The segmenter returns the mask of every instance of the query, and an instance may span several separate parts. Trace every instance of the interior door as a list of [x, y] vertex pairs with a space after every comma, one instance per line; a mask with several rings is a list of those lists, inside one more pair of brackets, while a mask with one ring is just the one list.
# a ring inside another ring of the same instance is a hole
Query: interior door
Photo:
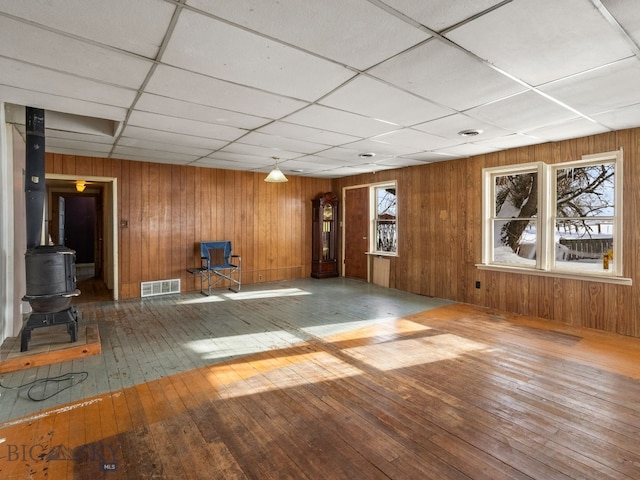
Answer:
[[368, 257], [366, 254], [369, 248], [369, 188], [367, 187], [358, 188], [345, 190], [344, 221], [345, 242], [344, 249], [344, 276], [349, 277], [367, 280], [367, 267]]

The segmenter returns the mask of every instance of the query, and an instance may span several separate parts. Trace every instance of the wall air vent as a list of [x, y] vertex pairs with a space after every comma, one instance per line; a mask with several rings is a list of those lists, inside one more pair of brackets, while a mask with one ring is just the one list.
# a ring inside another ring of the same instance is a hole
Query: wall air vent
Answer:
[[141, 297], [146, 297], [170, 294], [180, 293], [180, 279], [171, 279], [169, 280], [164, 280], [144, 282], [141, 283]]

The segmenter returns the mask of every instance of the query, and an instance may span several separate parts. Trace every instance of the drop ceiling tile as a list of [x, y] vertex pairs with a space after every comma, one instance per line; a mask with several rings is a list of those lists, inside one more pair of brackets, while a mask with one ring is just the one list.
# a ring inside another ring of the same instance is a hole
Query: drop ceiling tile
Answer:
[[[27, 90], [33, 90], [54, 95], [119, 107], [128, 107], [136, 96], [134, 91], [72, 76], [3, 58], [0, 58], [0, 83], [8, 86], [12, 86]], [[7, 99], [14, 104], [13, 100]]]
[[168, 144], [173, 145], [181, 145], [189, 147], [207, 149], [211, 151], [221, 148], [228, 144], [228, 141], [214, 139], [196, 136], [192, 135], [188, 135], [151, 129], [129, 125], [123, 129], [122, 136], [131, 138], [145, 140], [159, 144], [159, 146]]
[[70, 148], [67, 146], [64, 147], [50, 146], [47, 145], [45, 149], [47, 153], [58, 154], [63, 154], [75, 156], [92, 157], [103, 158], [107, 158], [107, 155], [97, 151], [93, 150], [79, 148], [77, 149]]
[[46, 137], [45, 144], [45, 148], [48, 152], [52, 148], [60, 149], [69, 148], [67, 149], [90, 151], [96, 153], [102, 153], [104, 157], [110, 152], [111, 148], [110, 144], [99, 143], [52, 137]]
[[479, 137], [483, 138], [506, 135], [507, 131], [494, 125], [475, 119], [463, 114], [458, 113], [453, 115], [428, 122], [412, 127], [417, 130], [423, 131], [440, 137], [461, 139], [459, 132], [467, 130], [480, 130], [482, 131]]
[[184, 164], [198, 159], [197, 156], [183, 154], [159, 150], [140, 149], [140, 148], [121, 146], [116, 146], [114, 150], [113, 157], [118, 158], [145, 159], [152, 161], [164, 161], [169, 163], [176, 162], [174, 163]]
[[304, 161], [304, 157], [300, 159], [282, 161], [278, 163], [279, 168], [287, 175], [291, 173], [301, 175], [299, 174], [304, 174], [308, 175], [314, 172], [325, 170], [327, 169], [327, 166], [321, 164], [316, 161]]
[[486, 145], [482, 145], [471, 143], [464, 144], [438, 150], [439, 153], [444, 154], [449, 154], [457, 157], [457, 158], [474, 156], [499, 151], [498, 148]]
[[404, 126], [409, 126], [452, 114], [453, 111], [420, 98], [412, 94], [389, 85], [379, 80], [364, 75], [360, 75], [319, 101], [320, 104], [351, 112]]
[[459, 158], [466, 157], [466, 155], [462, 155], [446, 154], [435, 152], [424, 152], [420, 153], [407, 155], [401, 157], [419, 161], [423, 163], [431, 163], [443, 161], [453, 160]]
[[369, 137], [398, 129], [399, 126], [374, 119], [368, 118], [351, 113], [345, 112], [322, 106], [316, 105], [312, 105], [298, 112], [292, 114], [286, 117], [286, 121], [292, 123], [301, 125], [345, 134], [363, 138]]
[[159, 150], [174, 153], [181, 153], [192, 156], [198, 157], [202, 157], [210, 154], [213, 151], [210, 149], [194, 147], [183, 145], [176, 145], [168, 143], [161, 143], [123, 136], [118, 141], [119, 146], [150, 150]]
[[450, 0], [385, 0], [385, 3], [404, 14], [418, 21], [422, 24], [435, 31], [439, 32], [460, 22], [470, 17], [477, 15], [486, 10], [502, 2], [504, 0], [475, 0], [472, 2], [453, 2]]
[[216, 108], [152, 94], [143, 93], [136, 104], [136, 109], [142, 111], [200, 121], [236, 127], [246, 129], [254, 129], [272, 121], [268, 119], [222, 109]]
[[215, 124], [174, 117], [170, 117], [136, 110], [132, 112], [128, 122], [130, 125], [176, 133], [191, 135], [229, 141], [235, 140], [245, 134], [246, 130]]
[[357, 154], [366, 153], [376, 153], [376, 158], [381, 155], [401, 155], [413, 153], [417, 151], [421, 151], [423, 149], [417, 149], [414, 147], [407, 147], [395, 144], [390, 144], [384, 143], [370, 139], [362, 140], [342, 145], [341, 148], [350, 150]]
[[[339, 178], [344, 177], [350, 175], [348, 174], [343, 173], [339, 170], [326, 170], [324, 171], [319, 171], [314, 173], [313, 177], [318, 178], [324, 178], [328, 179]], [[355, 172], [351, 171], [351, 175], [355, 174]]]
[[602, 124], [612, 129], [625, 129], [638, 127], [640, 123], [640, 104], [636, 104], [627, 107], [609, 111], [601, 114], [595, 115], [592, 118]]
[[302, 108], [308, 103], [265, 92], [172, 67], [160, 65], [155, 71], [146, 88], [146, 92], [182, 100], [193, 103], [267, 118], [276, 119]]
[[[114, 140], [112, 137], [65, 131], [57, 130], [46, 128], [45, 131], [45, 135], [46, 143], [48, 143], [50, 139], [57, 138], [55, 139], [71, 140], [80, 142], [99, 143], [107, 145], [112, 145]], [[47, 114], [50, 112], [45, 112], [45, 125], [47, 122]]]
[[318, 144], [272, 135], [263, 134], [263, 133], [253, 132], [249, 133], [239, 140], [239, 143], [280, 149], [295, 152], [310, 154], [326, 149], [328, 147]]
[[202, 167], [223, 169], [230, 170], [246, 170], [250, 168], [254, 168], [254, 166], [249, 164], [240, 163], [232, 161], [221, 160], [213, 158], [203, 158], [194, 162], [193, 165]]
[[623, 0], [602, 0], [602, 3], [610, 13], [614, 16], [616, 21], [620, 24], [626, 33], [634, 40], [636, 45], [640, 45], [640, 9], [631, 2]]
[[545, 139], [538, 138], [522, 134], [512, 134], [501, 137], [494, 138], [486, 140], [481, 140], [473, 143], [481, 146], [485, 146], [495, 148], [499, 150], [522, 147], [536, 144], [545, 143]]
[[423, 165], [425, 162], [404, 157], [390, 157], [373, 163], [378, 167], [382, 167], [395, 168], [411, 166], [419, 165]]
[[590, 1], [579, 0], [518, 0], [504, 5], [491, 12], [447, 33], [446, 37], [501, 69], [530, 84], [535, 86], [574, 74], [630, 56], [632, 52], [626, 43], [610, 26]]
[[584, 114], [591, 115], [635, 104], [640, 102], [640, 59], [633, 57], [612, 64], [540, 87], [540, 90], [561, 101]]
[[[354, 165], [362, 163], [364, 161], [359, 156], [359, 151], [343, 147], [335, 147], [323, 151], [316, 154], [313, 158], [318, 158], [318, 163], [323, 164], [331, 164], [325, 159], [332, 159], [334, 165]], [[310, 157], [305, 157], [305, 161]]]
[[332, 178], [336, 178], [355, 175], [369, 173], [373, 173], [372, 168], [363, 167], [359, 166], [347, 166], [343, 167], [339, 167], [328, 169], [323, 172], [317, 172], [319, 177], [324, 173], [325, 176], [329, 176]]
[[387, 144], [413, 148], [419, 151], [434, 150], [462, 143], [464, 142], [459, 139], [449, 139], [410, 129], [407, 128], [376, 136], [371, 140]]
[[[109, 49], [100, 47], [0, 16], [0, 55], [72, 75], [76, 75], [102, 82], [136, 89], [140, 87], [152, 65], [150, 61], [145, 60]], [[19, 42], [14, 39], [21, 38]]]
[[316, 155], [309, 155], [293, 160], [296, 162], [307, 163], [316, 166], [321, 170], [324, 170], [330, 167], [337, 167], [357, 163], [359, 159], [353, 156], [353, 152], [345, 151], [338, 148], [334, 148], [320, 153]]
[[435, 38], [420, 46], [395, 57], [371, 69], [368, 73], [422, 97], [455, 110], [463, 110], [502, 98], [523, 91], [525, 87], [505, 76], [468, 54]]
[[15, 16], [67, 33], [150, 58], [155, 58], [175, 10], [175, 5], [161, 0], [111, 0], [107, 2], [100, 0], [33, 0], [28, 2], [7, 0], [1, 2], [1, 10]]
[[310, 101], [315, 100], [333, 89], [354, 75], [352, 71], [341, 65], [328, 61], [266, 38], [188, 10], [183, 10], [163, 56], [163, 62], [192, 71], [209, 75], [217, 78], [279, 94]]
[[[290, 152], [282, 149], [251, 145], [235, 142], [214, 153], [213, 155], [225, 155], [229, 154], [259, 158], [266, 162], [273, 163], [273, 156], [281, 159], [296, 158], [302, 155], [298, 152]], [[224, 158], [230, 158], [229, 156]]]
[[[43, 109], [107, 119], [118, 121], [124, 120], [127, 112], [126, 108], [113, 106], [55, 95], [4, 85], [0, 85], [0, 97], [3, 101], [13, 103], [19, 105], [28, 105]], [[2, 73], [0, 73], [0, 80], [2, 77]]]
[[303, 140], [309, 142], [327, 145], [339, 145], [359, 140], [359, 137], [352, 136], [320, 129], [298, 125], [281, 121], [275, 121], [257, 130], [260, 133]]
[[609, 131], [609, 128], [579, 116], [578, 118], [557, 124], [522, 132], [528, 135], [548, 141], [558, 141], [570, 138], [575, 138], [602, 133]]
[[81, 78], [63, 73], [56, 72], [43, 68], [0, 57], [0, 84], [55, 95], [113, 106], [128, 107], [135, 97], [136, 91]]
[[188, 4], [235, 23], [290, 44], [299, 46], [303, 49], [359, 69], [365, 69], [428, 38], [429, 34], [410, 25], [368, 1], [362, 0], [353, 0], [346, 2], [342, 0], [305, 0], [296, 2], [237, 0], [231, 3], [226, 0], [188, 0]]
[[125, 154], [115, 153], [117, 154], [112, 154], [110, 158], [119, 159], [129, 161], [135, 161], [153, 163], [171, 165], [190, 165], [194, 162], [189, 160], [184, 159], [170, 158], [156, 158], [152, 156], [144, 155], [139, 155]]
[[247, 155], [234, 154], [220, 151], [199, 159], [197, 163], [204, 164], [202, 163], [212, 164], [215, 162], [221, 162], [232, 163], [245, 168], [256, 168], [260, 166], [265, 166], [273, 163], [273, 159], [269, 159], [270, 164], [265, 160], [261, 163], [257, 162], [258, 158], [253, 156]]
[[528, 91], [496, 102], [471, 109], [465, 112], [471, 118], [498, 126], [510, 132], [520, 132], [571, 119], [577, 117], [575, 113], [532, 91]]

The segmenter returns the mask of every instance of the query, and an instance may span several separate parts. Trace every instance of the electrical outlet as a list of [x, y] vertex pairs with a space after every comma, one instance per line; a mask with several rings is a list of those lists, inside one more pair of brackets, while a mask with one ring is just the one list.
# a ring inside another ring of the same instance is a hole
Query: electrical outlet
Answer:
[[262, 281], [263, 277], [260, 273], [259, 277], [259, 281]]
[[475, 287], [476, 289], [480, 289], [481, 287], [481, 283], [480, 281], [476, 281], [475, 283]]

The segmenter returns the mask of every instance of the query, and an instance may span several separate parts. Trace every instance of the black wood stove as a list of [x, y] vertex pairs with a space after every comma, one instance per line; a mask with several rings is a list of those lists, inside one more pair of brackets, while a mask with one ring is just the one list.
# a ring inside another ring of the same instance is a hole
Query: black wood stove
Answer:
[[80, 291], [76, 289], [75, 251], [60, 245], [53, 246], [39, 246], [28, 250], [25, 255], [26, 265], [27, 294], [22, 299], [30, 303], [33, 312], [29, 317], [21, 332], [21, 351], [26, 351], [31, 337], [31, 331], [35, 328], [53, 325], [66, 324], [72, 342], [77, 341], [78, 327], [78, 313], [76, 307], [70, 306], [72, 297], [79, 295]]
[[27, 250], [25, 255], [26, 277], [26, 294], [22, 299], [30, 303], [32, 311], [21, 332], [21, 351], [27, 351], [33, 328], [64, 324], [73, 342], [77, 341], [78, 331], [78, 313], [76, 307], [70, 306], [72, 298], [81, 293], [76, 287], [75, 251], [60, 245], [40, 245], [46, 191], [44, 157], [45, 152], [44, 137], [44, 110], [26, 107], [26, 146], [25, 185], [27, 226]]

